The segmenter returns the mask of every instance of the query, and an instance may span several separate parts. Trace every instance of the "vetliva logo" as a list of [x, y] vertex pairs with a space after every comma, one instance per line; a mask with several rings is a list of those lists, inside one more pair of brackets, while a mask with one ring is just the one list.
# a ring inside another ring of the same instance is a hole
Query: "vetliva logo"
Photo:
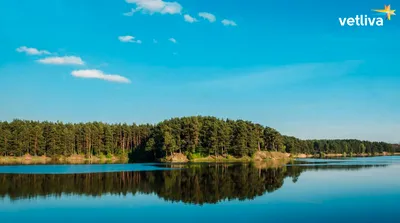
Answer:
[[355, 26], [353, 25], [360, 26], [384, 26], [383, 19], [379, 17], [377, 18], [373, 18], [369, 17], [366, 15], [356, 15], [355, 17], [343, 18], [339, 18], [340, 25], [343, 26], [347, 25], [348, 26]]
[[[355, 17], [351, 17], [339, 18], [339, 22], [341, 26], [383, 26], [384, 24], [384, 19], [381, 17], [368, 17], [368, 15], [356, 15]], [[385, 14], [385, 16], [387, 20], [391, 20], [391, 16], [395, 15], [395, 10], [391, 9], [389, 5], [385, 5], [384, 9], [378, 9], [371, 10], [378, 13], [381, 15]]]

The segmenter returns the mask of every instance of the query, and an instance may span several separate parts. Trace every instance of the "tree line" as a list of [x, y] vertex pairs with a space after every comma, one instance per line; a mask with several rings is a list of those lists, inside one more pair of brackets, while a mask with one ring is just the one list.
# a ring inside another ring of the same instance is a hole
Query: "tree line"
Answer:
[[0, 156], [22, 156], [27, 154], [35, 156], [59, 156], [84, 155], [88, 157], [104, 155], [105, 156], [128, 155], [134, 160], [144, 159], [153, 160], [177, 153], [183, 153], [189, 156], [195, 155], [236, 156], [234, 157], [251, 156], [258, 151], [278, 151], [296, 154], [301, 153], [309, 154], [340, 153], [351, 154], [393, 152], [400, 150], [389, 143], [364, 141], [351, 139], [341, 140], [302, 140], [294, 137], [281, 135], [277, 130], [244, 120], [219, 119], [214, 117], [193, 116], [166, 120], [154, 125], [150, 124], [110, 124], [99, 122], [80, 123], [44, 122], [20, 120], [14, 120], [10, 122], [0, 122]]

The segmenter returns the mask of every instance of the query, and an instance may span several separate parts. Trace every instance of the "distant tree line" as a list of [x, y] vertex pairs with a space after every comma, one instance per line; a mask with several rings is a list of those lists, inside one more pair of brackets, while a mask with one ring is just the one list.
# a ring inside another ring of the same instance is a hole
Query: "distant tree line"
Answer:
[[284, 137], [284, 144], [287, 152], [291, 153], [320, 154], [342, 154], [344, 153], [348, 155], [353, 154], [371, 154], [387, 152], [388, 153], [392, 153], [400, 151], [400, 149], [398, 150], [391, 144], [383, 142], [376, 142], [364, 141], [352, 139], [328, 140], [301, 140], [294, 137]]
[[80, 123], [44, 122], [17, 120], [10, 122], [0, 122], [0, 156], [22, 156], [26, 154], [41, 156], [54, 156], [61, 155], [65, 156], [76, 155], [94, 156], [129, 155], [133, 158], [150, 160], [163, 157], [175, 153], [229, 156], [239, 157], [252, 155], [257, 151], [276, 151], [294, 153], [316, 154], [327, 153], [345, 153], [349, 154], [395, 152], [396, 148], [390, 144], [382, 142], [374, 142], [355, 140], [301, 140], [297, 138], [282, 135], [275, 129], [247, 121], [240, 120], [220, 119], [213, 117], [194, 116], [190, 117], [176, 118], [163, 121], [155, 125], [117, 124], [108, 124], [100, 122]]
[[9, 123], [5, 122], [0, 122], [0, 155], [17, 156], [21, 156], [26, 154], [42, 156], [43, 155], [49, 156], [62, 155], [67, 156], [81, 154], [89, 156], [102, 154], [117, 155], [126, 154], [141, 145], [148, 137], [153, 126], [147, 125], [108, 124], [97, 122], [72, 124], [59, 122], [54, 123], [50, 122], [41, 122], [31, 121], [15, 120]]

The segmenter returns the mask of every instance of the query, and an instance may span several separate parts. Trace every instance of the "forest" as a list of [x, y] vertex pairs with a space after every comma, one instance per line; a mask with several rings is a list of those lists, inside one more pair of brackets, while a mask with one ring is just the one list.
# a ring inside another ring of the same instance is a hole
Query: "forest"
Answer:
[[155, 124], [109, 124], [100, 122], [78, 123], [46, 122], [19, 120], [14, 120], [10, 122], [0, 122], [0, 156], [22, 156], [28, 154], [34, 156], [60, 156], [83, 155], [87, 157], [98, 156], [128, 156], [133, 160], [155, 160], [176, 153], [182, 153], [188, 156], [231, 156], [236, 157], [251, 156], [257, 151], [276, 151], [294, 154], [327, 154], [331, 153], [340, 154], [372, 154], [386, 152], [392, 153], [400, 151], [399, 147], [383, 142], [362, 141], [353, 139], [333, 140], [303, 140], [290, 136], [283, 135], [273, 128], [242, 120], [219, 119], [214, 117], [196, 116], [174, 118]]

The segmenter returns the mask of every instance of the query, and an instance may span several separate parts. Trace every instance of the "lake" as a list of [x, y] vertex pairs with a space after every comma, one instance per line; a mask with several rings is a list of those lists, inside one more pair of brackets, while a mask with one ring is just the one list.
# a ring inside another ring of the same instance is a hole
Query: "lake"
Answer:
[[204, 222], [352, 222], [400, 222], [400, 156], [391, 157], [378, 157], [335, 159], [299, 159], [285, 166], [270, 165], [261, 163], [247, 164], [242, 163], [206, 164], [117, 164], [95, 165], [22, 165], [0, 166], [0, 223], [37, 222]]

